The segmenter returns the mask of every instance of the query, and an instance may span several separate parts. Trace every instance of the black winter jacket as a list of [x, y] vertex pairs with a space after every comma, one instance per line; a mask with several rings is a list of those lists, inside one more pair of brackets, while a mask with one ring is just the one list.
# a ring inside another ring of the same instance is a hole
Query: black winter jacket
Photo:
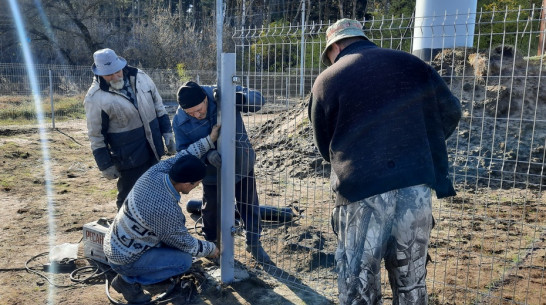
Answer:
[[456, 195], [448, 174], [448, 159], [445, 141], [454, 131], [461, 116], [461, 107], [459, 101], [451, 92], [438, 73], [420, 59], [408, 53], [378, 47], [370, 41], [364, 40], [351, 44], [340, 53], [335, 63], [320, 74], [314, 84], [308, 110], [314, 131], [315, 143], [324, 159], [332, 164], [332, 187], [338, 196], [338, 205], [353, 202], [392, 190], [426, 183], [435, 190], [438, 198]]

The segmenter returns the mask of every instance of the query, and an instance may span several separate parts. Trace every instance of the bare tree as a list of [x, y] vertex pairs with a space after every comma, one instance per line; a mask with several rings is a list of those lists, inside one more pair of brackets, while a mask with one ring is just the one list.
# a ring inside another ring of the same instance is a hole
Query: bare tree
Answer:
[[[89, 64], [92, 59], [91, 54], [99, 48], [109, 47], [119, 52], [133, 55], [136, 62], [168, 67], [184, 61], [185, 57], [179, 56], [172, 50], [192, 56], [188, 48], [195, 50], [195, 46], [203, 47], [192, 60], [188, 61], [187, 66], [203, 67], [212, 65], [207, 58], [202, 61], [194, 59], [208, 53], [202, 51], [210, 49], [215, 42], [214, 37], [215, 5], [216, 0], [91, 0], [17, 0], [24, 16], [29, 39], [37, 62], [44, 63]], [[245, 27], [258, 27], [282, 20], [294, 23], [301, 23], [302, 4], [305, 3], [305, 22], [333, 20], [345, 17], [357, 19], [363, 18], [368, 0], [340, 0], [334, 1], [316, 0], [232, 0], [226, 2], [225, 32], [229, 32], [229, 28], [242, 26], [243, 17]], [[0, 11], [7, 12], [7, 18], [0, 18], [0, 52], [4, 61], [13, 61], [20, 52], [10, 15], [5, 1], [0, 1]], [[391, 0], [374, 0], [375, 4], [390, 5]], [[185, 45], [178, 45], [181, 40]]]
[[344, 16], [344, 9], [343, 0], [338, 0], [338, 6], [339, 14], [339, 18], [343, 18]]
[[172, 13], [166, 8], [156, 8], [144, 22], [133, 24], [132, 32], [134, 36], [138, 36], [139, 40], [128, 37], [130, 40], [134, 41], [132, 45], [128, 45], [120, 49], [120, 53], [133, 63], [143, 67], [166, 68], [175, 68], [178, 64], [182, 64], [186, 69], [199, 70], [214, 69], [215, 65], [216, 56], [215, 52], [209, 51], [215, 49], [215, 29], [213, 21], [209, 20], [201, 20], [202, 29], [198, 30], [191, 20], [182, 21], [183, 26], [179, 27], [181, 23], [178, 19], [178, 13]]
[[62, 62], [70, 64], [77, 64], [83, 56], [101, 47], [102, 43], [98, 36], [93, 33], [96, 30], [97, 18], [101, 9], [107, 2], [106, 0], [89, 1], [67, 0], [52, 0], [36, 1], [24, 0], [19, 2], [22, 12], [25, 17], [25, 24], [31, 40], [33, 48], [39, 59], [48, 61], [44, 58], [40, 58], [40, 54], [47, 53], [54, 57], [48, 60], [59, 60]]

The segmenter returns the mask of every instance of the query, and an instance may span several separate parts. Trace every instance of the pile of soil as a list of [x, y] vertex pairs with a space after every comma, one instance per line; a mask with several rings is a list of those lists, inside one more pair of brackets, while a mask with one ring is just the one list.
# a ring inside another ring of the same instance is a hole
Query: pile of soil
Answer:
[[[306, 98], [302, 100], [291, 100], [288, 104], [287, 109], [283, 109], [281, 115], [272, 116], [260, 126], [250, 130], [254, 148], [259, 156], [257, 161], [256, 168], [260, 170], [265, 174], [286, 173], [292, 178], [302, 179], [315, 176], [324, 177], [328, 177], [330, 172], [330, 164], [324, 161], [313, 142], [312, 133], [308, 117], [307, 111], [309, 100]], [[266, 103], [265, 112], [269, 111]]]
[[[437, 55], [430, 64], [437, 70], [460, 101], [463, 109], [463, 116], [455, 133], [448, 141], [448, 149], [453, 167], [453, 174], [455, 182], [471, 189], [486, 186], [495, 188], [528, 187], [538, 187], [546, 183], [546, 179], [543, 175], [545, 168], [546, 124], [546, 90], [540, 90], [546, 86], [545, 68], [541, 66], [541, 62], [526, 60], [509, 46], [495, 48], [487, 53], [480, 52], [470, 49], [445, 50]], [[251, 132], [254, 146], [260, 157], [256, 167], [267, 173], [286, 172], [292, 178], [329, 177], [330, 165], [323, 160], [313, 143], [307, 111], [308, 98], [288, 101], [288, 108], [282, 110], [282, 115], [273, 117]]]
[[437, 55], [431, 64], [441, 74], [456, 96], [460, 99], [463, 110], [463, 117], [459, 124], [456, 135], [448, 140], [448, 149], [453, 162], [453, 170], [455, 181], [471, 189], [487, 186], [495, 188], [537, 188], [545, 183], [546, 179], [543, 175], [545, 166], [546, 122], [546, 90], [541, 89], [546, 84], [544, 67], [541, 61], [532, 61], [524, 58], [510, 46], [496, 47], [486, 54], [470, 49], [445, 50]]

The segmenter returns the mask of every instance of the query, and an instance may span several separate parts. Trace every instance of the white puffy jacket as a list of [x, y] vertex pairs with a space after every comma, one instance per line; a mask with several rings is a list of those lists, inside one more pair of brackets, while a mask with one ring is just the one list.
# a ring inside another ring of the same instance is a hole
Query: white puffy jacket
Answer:
[[161, 98], [154, 83], [148, 75], [136, 68], [126, 66], [123, 70], [125, 76], [128, 76], [136, 97], [136, 106], [125, 96], [113, 90], [102, 77], [96, 76], [86, 95], [84, 103], [87, 119], [88, 134], [91, 144], [92, 151], [99, 169], [103, 170], [115, 164], [119, 171], [134, 168], [148, 161], [152, 151], [158, 161], [165, 152], [162, 137], [163, 133], [172, 133], [170, 121]]

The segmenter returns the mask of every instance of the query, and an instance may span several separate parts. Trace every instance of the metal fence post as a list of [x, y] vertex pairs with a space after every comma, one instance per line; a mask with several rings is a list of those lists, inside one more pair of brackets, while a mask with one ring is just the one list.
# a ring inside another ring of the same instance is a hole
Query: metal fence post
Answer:
[[233, 237], [235, 210], [235, 136], [236, 131], [235, 122], [236, 118], [235, 107], [235, 64], [236, 60], [235, 53], [222, 53], [221, 60], [220, 91], [221, 101], [220, 105], [222, 118], [222, 125], [220, 135], [220, 155], [222, 156], [221, 177], [221, 212], [220, 216], [221, 228], [221, 252], [220, 261], [222, 282], [229, 283], [233, 281], [234, 277], [234, 244]]
[[53, 71], [49, 70], [49, 90], [50, 96], [51, 110], [52, 126], [54, 130], [55, 128], [55, 112], [54, 108], [53, 91], [53, 87], [52, 72]]
[[302, 0], [302, 9], [301, 20], [302, 24], [301, 33], [301, 40], [300, 45], [301, 43], [300, 58], [300, 88], [299, 93], [300, 97], [303, 97], [304, 93], [304, 82], [305, 60], [305, 2], [306, 1]]
[[545, 35], [546, 37], [546, 0], [543, 0], [542, 6], [540, 14], [540, 26], [539, 39], [537, 55], [540, 56], [544, 53], [544, 51], [546, 40]]

